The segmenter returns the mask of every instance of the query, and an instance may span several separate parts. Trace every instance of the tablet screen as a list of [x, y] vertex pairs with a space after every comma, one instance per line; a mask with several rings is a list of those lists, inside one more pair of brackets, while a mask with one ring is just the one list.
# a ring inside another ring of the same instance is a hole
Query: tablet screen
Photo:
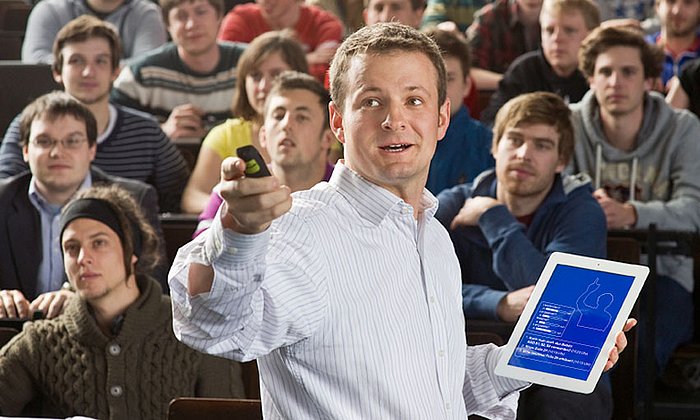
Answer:
[[631, 276], [559, 264], [555, 269], [507, 365], [583, 380], [587, 379], [632, 285], [635, 277]]

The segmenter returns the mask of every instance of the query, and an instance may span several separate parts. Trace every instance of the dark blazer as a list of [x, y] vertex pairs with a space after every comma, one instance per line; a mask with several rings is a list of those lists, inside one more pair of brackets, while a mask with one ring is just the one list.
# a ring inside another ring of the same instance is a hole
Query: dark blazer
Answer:
[[[36, 288], [39, 266], [42, 260], [41, 231], [41, 222], [39, 213], [29, 200], [28, 191], [32, 175], [29, 171], [0, 181], [0, 290], [19, 289], [30, 302], [38, 296]], [[162, 230], [158, 217], [158, 201], [155, 189], [151, 186], [139, 181], [112, 176], [93, 166], [91, 172], [93, 185], [117, 184], [129, 191], [140, 206], [148, 220], [162, 239]], [[166, 286], [167, 267], [158, 267], [155, 273], [162, 286]]]

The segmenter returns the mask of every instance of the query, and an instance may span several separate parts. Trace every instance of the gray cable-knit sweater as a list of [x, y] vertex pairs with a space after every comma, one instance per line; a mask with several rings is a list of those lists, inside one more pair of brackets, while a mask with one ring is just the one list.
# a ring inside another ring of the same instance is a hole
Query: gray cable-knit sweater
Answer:
[[202, 354], [185, 346], [174, 337], [172, 329], [170, 299], [161, 295], [158, 283], [147, 277], [139, 277], [137, 281], [142, 294], [125, 312], [122, 326], [116, 337], [108, 337], [99, 329], [85, 301], [75, 297], [70, 300], [63, 315], [52, 320], [25, 323], [24, 330], [0, 350], [0, 415], [18, 415], [29, 405], [33, 410], [28, 414], [58, 417], [82, 415], [103, 419], [165, 419], [169, 400], [181, 396], [199, 396], [241, 398], [244, 394], [239, 365], [235, 362]]

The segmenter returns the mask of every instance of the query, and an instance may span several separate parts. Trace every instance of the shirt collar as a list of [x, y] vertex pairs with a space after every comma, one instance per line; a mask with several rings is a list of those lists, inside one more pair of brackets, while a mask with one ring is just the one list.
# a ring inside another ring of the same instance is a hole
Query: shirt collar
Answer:
[[[343, 161], [337, 161], [333, 173], [329, 182], [350, 204], [359, 213], [361, 217], [376, 225], [380, 224], [392, 211], [404, 214], [413, 212], [413, 207], [400, 198], [384, 188], [370, 182], [344, 165]], [[432, 218], [437, 210], [438, 200], [424, 187], [421, 200], [426, 218]]]
[[[30, 200], [34, 205], [42, 208], [46, 208], [50, 205], [46, 199], [38, 190], [36, 186], [36, 179], [33, 174], [29, 185], [28, 192], [28, 196]], [[92, 183], [92, 179], [90, 170], [76, 192], [91, 187]]]
[[108, 124], [105, 130], [102, 134], [98, 135], [96, 142], [98, 144], [102, 144], [112, 133], [116, 124], [118, 112], [115, 106], [111, 104], [108, 105], [109, 113], [109, 119]]

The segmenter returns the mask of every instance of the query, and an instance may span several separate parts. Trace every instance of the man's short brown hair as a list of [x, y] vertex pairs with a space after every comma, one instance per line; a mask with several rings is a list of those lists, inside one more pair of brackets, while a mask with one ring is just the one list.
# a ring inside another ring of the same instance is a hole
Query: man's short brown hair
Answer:
[[549, 16], [558, 15], [562, 13], [570, 13], [575, 11], [579, 11], [583, 17], [587, 29], [590, 31], [599, 26], [601, 21], [599, 6], [591, 0], [544, 0], [542, 8], [541, 14], [547, 13]]
[[84, 105], [65, 92], [59, 91], [53, 91], [38, 98], [25, 107], [20, 116], [20, 143], [23, 147], [28, 145], [31, 127], [32, 122], [39, 119], [45, 119], [49, 121], [54, 121], [58, 118], [65, 116], [72, 116], [77, 120], [85, 123], [88, 144], [91, 148], [96, 142], [97, 136], [97, 124], [95, 118], [90, 110]]
[[[169, 25], [169, 14], [172, 9], [186, 2], [193, 2], [196, 0], [158, 0], [162, 13], [164, 23], [165, 22], [166, 26]], [[207, 0], [216, 11], [219, 17], [223, 16], [224, 12], [224, 4], [223, 0]]]
[[661, 74], [664, 58], [664, 53], [661, 48], [653, 44], [646, 42], [642, 35], [638, 30], [626, 27], [614, 26], [609, 27], [600, 27], [594, 30], [583, 42], [579, 51], [579, 67], [584, 76], [588, 78], [593, 77], [595, 70], [595, 64], [598, 56], [611, 48], [620, 46], [636, 48], [639, 50], [645, 78], [657, 78]]
[[[352, 59], [356, 56], [365, 55], [381, 55], [396, 52], [414, 52], [424, 54], [431, 62], [436, 70], [438, 101], [439, 107], [446, 101], [446, 72], [444, 62], [439, 49], [433, 40], [426, 35], [413, 28], [399, 23], [392, 22], [390, 23], [379, 23], [363, 27], [348, 37], [337, 50], [330, 67], [330, 89], [331, 97], [336, 107], [342, 111], [344, 108], [347, 91], [347, 77]], [[410, 66], [411, 62], [405, 64]]]
[[298, 89], [308, 91], [316, 95], [324, 113], [324, 126], [327, 130], [330, 127], [329, 122], [329, 112], [328, 105], [330, 97], [328, 92], [319, 81], [312, 76], [308, 74], [295, 71], [285, 71], [276, 77], [266, 99], [265, 109], [266, 113], [271, 98], [282, 94], [286, 91]]
[[289, 30], [267, 32], [255, 38], [246, 48], [237, 63], [237, 71], [236, 88], [232, 102], [232, 115], [249, 121], [261, 119], [250, 103], [245, 86], [247, 76], [263, 63], [261, 62], [274, 53], [279, 53], [291, 70], [308, 73], [308, 66], [305, 54], [302, 47]]
[[452, 57], [458, 59], [464, 78], [469, 75], [471, 68], [471, 50], [466, 40], [460, 35], [452, 31], [447, 31], [439, 29], [433, 27], [424, 31], [430, 38], [434, 40], [444, 57]]
[[499, 142], [509, 128], [537, 124], [545, 124], [553, 127], [559, 135], [558, 152], [561, 162], [567, 164], [571, 157], [574, 147], [574, 135], [573, 128], [570, 118], [571, 111], [565, 102], [558, 95], [548, 92], [536, 92], [519, 95], [507, 102], [497, 113], [493, 129], [493, 150], [495, 151]]
[[65, 24], [57, 34], [53, 46], [53, 55], [54, 61], [52, 67], [53, 71], [57, 74], [61, 73], [63, 65], [63, 49], [67, 44], [80, 42], [84, 42], [92, 38], [102, 38], [106, 40], [110, 47], [111, 57], [111, 66], [113, 71], [118, 70], [122, 52], [120, 39], [116, 29], [111, 23], [103, 21], [91, 15], [82, 15]]

